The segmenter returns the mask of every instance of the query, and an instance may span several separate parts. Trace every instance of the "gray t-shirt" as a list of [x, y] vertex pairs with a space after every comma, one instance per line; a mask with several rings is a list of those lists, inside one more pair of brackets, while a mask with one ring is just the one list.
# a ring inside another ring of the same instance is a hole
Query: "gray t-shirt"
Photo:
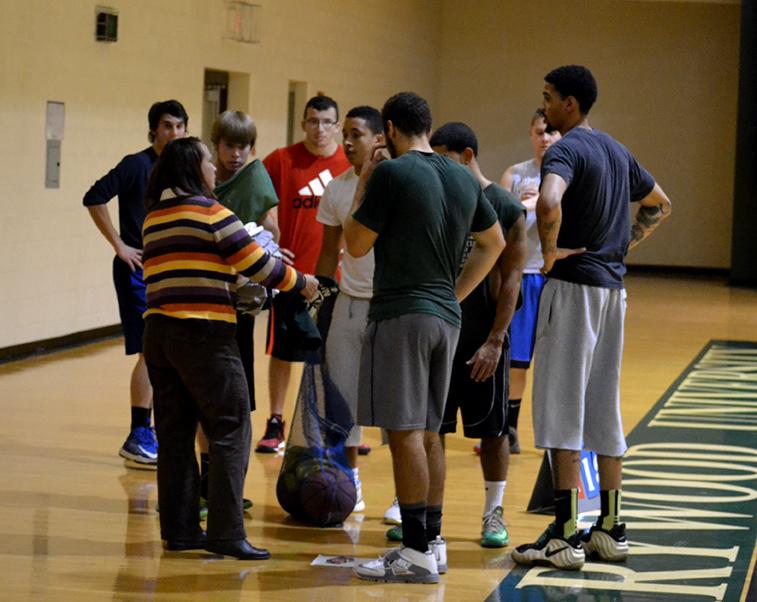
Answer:
[[[523, 190], [530, 188], [538, 190], [541, 182], [540, 170], [534, 158], [524, 162], [513, 165], [510, 169], [513, 178], [510, 190], [519, 201]], [[543, 263], [540, 240], [536, 220], [536, 213], [533, 209], [526, 214], [526, 231], [528, 247], [528, 256], [524, 268], [524, 273], [539, 273]]]
[[546, 151], [542, 163], [542, 180], [551, 172], [560, 176], [568, 185], [561, 202], [562, 220], [556, 246], [564, 248], [587, 248], [586, 252], [556, 261], [548, 277], [585, 285], [617, 289], [623, 287], [623, 278], [626, 270], [624, 259], [630, 242], [631, 230], [629, 203], [641, 200], [651, 192], [655, 183], [651, 175], [642, 167], [625, 147], [607, 134], [598, 130], [576, 127]]

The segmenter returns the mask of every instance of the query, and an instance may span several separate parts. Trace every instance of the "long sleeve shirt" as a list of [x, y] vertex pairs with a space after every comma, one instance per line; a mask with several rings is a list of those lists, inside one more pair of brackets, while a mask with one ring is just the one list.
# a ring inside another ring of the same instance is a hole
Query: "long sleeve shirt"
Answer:
[[182, 319], [190, 318], [212, 320], [234, 323], [236, 319], [231, 293], [239, 273], [267, 287], [287, 291], [299, 291], [305, 287], [304, 277], [294, 269], [264, 251], [249, 235], [235, 215], [216, 201], [199, 196], [163, 198], [148, 214], [144, 223], [143, 235], [144, 249], [143, 254], [144, 274], [147, 290], [147, 310], [144, 315], [159, 314]]

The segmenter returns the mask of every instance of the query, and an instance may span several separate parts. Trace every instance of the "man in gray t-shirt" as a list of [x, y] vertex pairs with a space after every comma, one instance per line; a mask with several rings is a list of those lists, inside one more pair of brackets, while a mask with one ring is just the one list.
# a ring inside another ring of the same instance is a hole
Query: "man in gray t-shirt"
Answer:
[[[505, 243], [494, 211], [474, 177], [463, 167], [433, 152], [430, 145], [431, 112], [425, 100], [408, 91], [394, 96], [383, 105], [382, 116], [389, 151], [394, 160], [384, 161], [378, 153], [361, 170], [352, 217], [345, 223], [344, 232], [348, 252], [356, 258], [375, 250], [374, 296], [371, 301], [366, 338], [361, 357], [358, 421], [364, 425], [380, 426], [387, 429], [403, 528], [403, 548], [391, 550], [377, 560], [357, 566], [354, 573], [366, 580], [435, 583], [446, 569], [446, 544], [440, 536], [444, 477], [444, 456], [438, 431], [441, 422], [460, 323], [460, 300], [469, 294], [493, 266]], [[458, 271], [468, 231], [476, 242], [458, 279]]]
[[[622, 561], [629, 555], [624, 524], [619, 522], [622, 456], [627, 449], [620, 417], [619, 385], [625, 308], [624, 261], [628, 248], [645, 239], [670, 212], [671, 203], [661, 188], [625, 147], [606, 134], [590, 128], [587, 116], [597, 96], [596, 80], [588, 69], [571, 64], [554, 70], [546, 76], [543, 94], [547, 123], [564, 137], [548, 149], [542, 162], [542, 182], [536, 210], [544, 263], [542, 271], [549, 277], [540, 300], [534, 378], [533, 407], [535, 446], [550, 450], [555, 494], [555, 520], [535, 543], [521, 545], [511, 554], [514, 561], [523, 564], [547, 563], [559, 569], [581, 569], [588, 551], [607, 561]], [[577, 532], [577, 490], [580, 450], [596, 451], [599, 465], [601, 509], [597, 523], [583, 536]], [[641, 203], [632, 225], [628, 206], [631, 202]]]

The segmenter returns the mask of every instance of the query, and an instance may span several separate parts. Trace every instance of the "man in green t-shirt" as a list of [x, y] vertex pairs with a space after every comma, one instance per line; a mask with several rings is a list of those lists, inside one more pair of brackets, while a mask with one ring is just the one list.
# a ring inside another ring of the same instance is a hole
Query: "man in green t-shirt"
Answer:
[[[370, 305], [366, 338], [361, 357], [358, 423], [385, 428], [388, 434], [403, 527], [403, 547], [391, 550], [377, 560], [359, 565], [355, 570], [356, 576], [367, 580], [435, 583], [446, 569], [446, 543], [440, 537], [444, 474], [444, 455], [439, 434], [461, 320], [460, 303], [490, 271], [505, 244], [496, 215], [477, 181], [465, 168], [432, 151], [429, 141], [432, 114], [424, 98], [406, 91], [390, 98], [381, 109], [390, 161], [378, 152], [363, 166], [353, 205], [355, 210], [343, 229], [348, 252], [358, 258], [373, 248], [375, 256], [374, 293]], [[459, 269], [469, 231], [475, 242], [461, 273]]]
[[481, 439], [480, 460], [485, 486], [485, 500], [480, 544], [485, 547], [504, 547], [510, 541], [504, 521], [502, 505], [508, 470], [510, 452], [508, 434], [509, 343], [508, 328], [518, 303], [521, 277], [528, 251], [526, 235], [526, 215], [524, 206], [510, 193], [484, 176], [477, 161], [478, 145], [476, 135], [467, 124], [451, 121], [437, 129], [430, 140], [433, 150], [467, 167], [477, 180], [497, 213], [507, 244], [492, 272], [461, 305], [463, 314], [461, 334], [454, 360], [450, 388], [440, 434], [455, 433], [459, 407], [465, 437]]

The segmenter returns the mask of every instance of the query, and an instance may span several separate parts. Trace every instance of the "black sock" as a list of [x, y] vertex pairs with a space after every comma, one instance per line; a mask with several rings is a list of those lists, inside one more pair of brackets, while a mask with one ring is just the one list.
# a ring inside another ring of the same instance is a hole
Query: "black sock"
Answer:
[[556, 524], [558, 528], [558, 532], [566, 539], [567, 539], [576, 533], [577, 525], [577, 501], [578, 489], [570, 489], [568, 490], [555, 490], [555, 508]]
[[442, 510], [442, 506], [433, 506], [435, 507], [428, 506], [426, 509], [426, 538], [429, 543], [435, 540], [437, 536], [441, 534]]
[[400, 510], [402, 523], [403, 541], [403, 545], [418, 551], [425, 553], [428, 549], [426, 534], [426, 503], [421, 503], [406, 505], [400, 504]]
[[508, 402], [508, 411], [507, 422], [509, 427], [517, 431], [518, 420], [520, 409], [522, 399], [509, 399]]
[[600, 490], [601, 509], [599, 518], [596, 524], [605, 530], [610, 531], [615, 525], [619, 524], [619, 517], [621, 497], [621, 490]]
[[150, 427], [151, 408], [146, 408], [131, 406], [131, 430], [141, 427]]
[[208, 477], [210, 458], [208, 453], [200, 453], [200, 496], [207, 500], [208, 496]]

